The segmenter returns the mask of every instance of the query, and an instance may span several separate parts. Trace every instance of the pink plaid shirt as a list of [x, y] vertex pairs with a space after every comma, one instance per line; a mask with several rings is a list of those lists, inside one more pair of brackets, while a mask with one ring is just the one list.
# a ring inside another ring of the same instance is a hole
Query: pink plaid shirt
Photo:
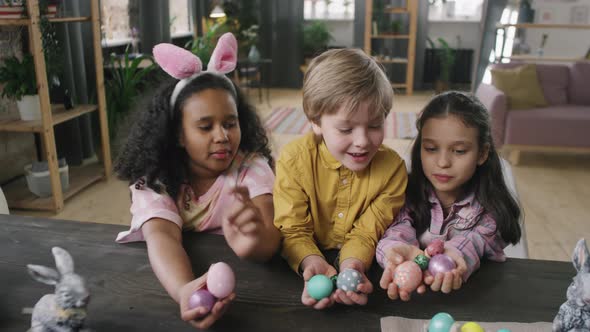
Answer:
[[416, 231], [412, 225], [413, 221], [409, 214], [407, 206], [403, 207], [393, 223], [387, 230], [377, 245], [376, 258], [379, 264], [384, 268], [385, 254], [388, 249], [400, 243], [418, 246], [423, 249], [435, 239], [445, 240], [445, 247], [451, 246], [457, 249], [462, 253], [467, 265], [467, 271], [462, 278], [466, 281], [473, 272], [479, 268], [481, 258], [485, 257], [491, 260], [501, 262], [506, 261], [503, 249], [506, 245], [501, 236], [497, 231], [496, 223], [490, 214], [485, 212], [483, 207], [475, 198], [474, 192], [470, 194], [460, 201], [454, 203], [447, 217], [444, 218], [442, 207], [434, 192], [431, 192], [429, 199], [431, 206], [431, 225], [420, 237], [419, 242], [416, 236]]
[[235, 201], [236, 197], [229, 192], [237, 185], [247, 187], [251, 198], [265, 194], [272, 194], [275, 176], [266, 159], [257, 155], [244, 158], [243, 154], [238, 154], [227, 171], [220, 175], [208, 191], [201, 196], [195, 198], [189, 185], [182, 185], [176, 202], [165, 192], [159, 194], [139, 181], [129, 187], [132, 194], [132, 204], [130, 210], [132, 214], [132, 219], [130, 230], [119, 233], [115, 241], [120, 243], [144, 241], [141, 228], [144, 223], [153, 218], [160, 218], [172, 222], [184, 231], [210, 231], [214, 233], [222, 234], [221, 224], [227, 210]]

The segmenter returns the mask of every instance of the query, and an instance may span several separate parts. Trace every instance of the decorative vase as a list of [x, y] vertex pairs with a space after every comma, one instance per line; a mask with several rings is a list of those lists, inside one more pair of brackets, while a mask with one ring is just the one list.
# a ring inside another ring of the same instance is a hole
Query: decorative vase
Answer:
[[260, 61], [261, 56], [260, 53], [255, 45], [252, 45], [249, 51], [248, 55], [248, 59], [252, 62], [256, 62]]
[[26, 95], [21, 98], [21, 100], [17, 100], [17, 105], [19, 112], [21, 120], [26, 121], [41, 120], [41, 115], [39, 95]]

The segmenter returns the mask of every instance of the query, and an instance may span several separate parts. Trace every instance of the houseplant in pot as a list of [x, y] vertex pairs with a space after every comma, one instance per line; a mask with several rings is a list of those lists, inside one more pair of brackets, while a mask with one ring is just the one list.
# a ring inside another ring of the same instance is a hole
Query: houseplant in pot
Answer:
[[303, 47], [304, 57], [306, 60], [306, 65], [310, 59], [327, 49], [329, 43], [333, 38], [325, 22], [317, 21], [313, 21], [312, 23], [304, 25], [303, 30]]
[[1, 96], [17, 101], [17, 105], [20, 113], [21, 120], [28, 121], [41, 119], [41, 115], [39, 99], [37, 92], [37, 87], [33, 57], [30, 55], [24, 55], [22, 61], [15, 56], [8, 57], [0, 67], [0, 84], [3, 84]]
[[[443, 38], [437, 38], [438, 42], [440, 46], [436, 53], [439, 60], [439, 64], [440, 68], [439, 74], [435, 83], [435, 92], [440, 93], [450, 89], [450, 85], [451, 73], [455, 60], [455, 52]], [[434, 42], [429, 38], [426, 39], [432, 49], [436, 49], [435, 48]]]

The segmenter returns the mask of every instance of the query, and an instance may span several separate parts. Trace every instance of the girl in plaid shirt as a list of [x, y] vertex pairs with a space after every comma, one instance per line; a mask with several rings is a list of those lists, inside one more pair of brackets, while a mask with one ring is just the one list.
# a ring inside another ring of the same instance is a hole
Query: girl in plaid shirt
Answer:
[[396, 266], [423, 253], [423, 249], [435, 239], [445, 240], [444, 253], [455, 261], [457, 267], [451, 271], [433, 276], [425, 271], [423, 283], [418, 289], [418, 293], [424, 293], [427, 285], [434, 291], [446, 293], [459, 289], [474, 271], [478, 269], [482, 258], [501, 262], [505, 260], [503, 249], [508, 243], [517, 243], [521, 235], [519, 221], [522, 213], [517, 201], [510, 193], [504, 181], [500, 158], [493, 144], [489, 115], [484, 106], [472, 95], [451, 91], [434, 97], [424, 109], [417, 123], [418, 134], [412, 149], [412, 163], [408, 181], [405, 205], [379, 242], [376, 251], [377, 262], [385, 269], [379, 284], [391, 299], [410, 300], [410, 294], [397, 288], [392, 279]]

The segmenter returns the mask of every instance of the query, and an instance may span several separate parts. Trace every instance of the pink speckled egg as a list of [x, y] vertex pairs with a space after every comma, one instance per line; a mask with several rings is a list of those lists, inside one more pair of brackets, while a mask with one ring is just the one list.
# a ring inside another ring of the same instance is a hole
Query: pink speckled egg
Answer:
[[430, 260], [429, 264], [428, 269], [431, 275], [434, 276], [438, 273], [443, 273], [451, 271], [456, 267], [456, 265], [452, 258], [444, 254], [438, 254], [440, 255], [433, 256]]
[[422, 280], [422, 272], [419, 266], [415, 262], [411, 261], [407, 261], [396, 267], [394, 274], [394, 282], [400, 290], [411, 292], [415, 290], [420, 284]]
[[212, 264], [208, 271], [207, 282], [207, 288], [211, 294], [220, 299], [224, 298], [231, 294], [235, 287], [235, 276], [233, 271], [229, 265], [223, 262], [217, 262], [219, 263]]
[[215, 297], [206, 289], [199, 289], [193, 293], [189, 299], [189, 308], [192, 309], [198, 307], [205, 307], [208, 313], [212, 308], [216, 301]]
[[442, 240], [438, 239], [434, 239], [427, 247], [425, 250], [425, 254], [426, 253], [428, 257], [434, 257], [435, 255], [442, 254], [444, 251], [444, 243]]

